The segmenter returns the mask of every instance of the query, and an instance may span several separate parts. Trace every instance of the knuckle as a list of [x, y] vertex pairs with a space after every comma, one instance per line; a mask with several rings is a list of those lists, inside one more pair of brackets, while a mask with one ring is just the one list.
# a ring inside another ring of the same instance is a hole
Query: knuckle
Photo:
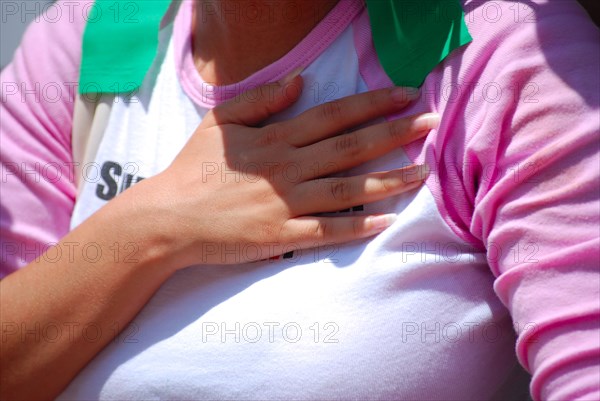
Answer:
[[351, 199], [352, 193], [352, 186], [348, 181], [344, 180], [337, 180], [330, 183], [330, 188], [331, 194], [334, 200], [343, 201], [347, 201]]
[[347, 154], [350, 156], [356, 156], [359, 151], [360, 152], [358, 135], [355, 133], [349, 133], [344, 135], [336, 137], [335, 148], [336, 152], [343, 154]]
[[272, 85], [262, 85], [254, 89], [254, 94], [255, 99], [249, 96], [250, 100], [260, 102], [267, 104], [274, 100], [274, 93]]
[[343, 109], [341, 101], [337, 100], [331, 101], [323, 104], [320, 108], [321, 115], [323, 119], [329, 120], [331, 119], [336, 120], [341, 118], [343, 113]]
[[271, 114], [276, 111], [274, 104], [276, 98], [274, 94], [272, 86], [268, 85], [263, 85], [258, 87], [248, 90], [238, 97], [241, 101], [245, 103], [250, 104], [258, 111], [260, 111], [263, 115], [267, 116]]
[[394, 189], [395, 188], [392, 181], [391, 182], [390, 178], [383, 176], [379, 181], [379, 185], [378, 192], [386, 193]]
[[396, 141], [402, 138], [406, 133], [406, 127], [403, 121], [401, 120], [396, 120], [389, 122], [387, 125], [388, 133], [391, 139], [395, 141]]
[[298, 230], [294, 226], [294, 222], [290, 219], [286, 219], [283, 223], [278, 230], [277, 238], [276, 239], [277, 244], [283, 245], [293, 243], [304, 240], [305, 239], [298, 235]]
[[282, 127], [276, 124], [275, 124], [264, 127], [262, 130], [262, 135], [259, 136], [257, 143], [258, 145], [265, 146], [276, 144], [281, 142], [284, 134]]
[[368, 96], [368, 101], [369, 105], [373, 108], [377, 108], [383, 104], [383, 99], [380, 92], [376, 91], [377, 92], [370, 92]]
[[309, 237], [310, 237], [316, 240], [322, 240], [326, 239], [328, 234], [330, 230], [330, 227], [328, 223], [324, 221], [320, 220], [317, 220], [312, 226], [309, 230]]
[[384, 193], [388, 193], [398, 189], [403, 183], [402, 178], [398, 176], [392, 172], [387, 172], [387, 173], [380, 175], [377, 180], [378, 186], [377, 191]]
[[363, 225], [362, 225], [360, 220], [356, 219], [355, 219], [352, 224], [352, 230], [354, 237], [360, 237], [363, 232]]

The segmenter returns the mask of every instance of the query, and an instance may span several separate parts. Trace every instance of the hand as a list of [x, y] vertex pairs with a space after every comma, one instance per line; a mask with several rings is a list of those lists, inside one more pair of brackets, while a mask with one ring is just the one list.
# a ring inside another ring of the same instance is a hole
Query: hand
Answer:
[[361, 204], [377, 201], [415, 188], [422, 184], [428, 173], [426, 166], [418, 166], [345, 178], [327, 177], [333, 174], [371, 160], [423, 136], [439, 124], [437, 115], [429, 114], [382, 123], [351, 132], [347, 130], [374, 119], [399, 111], [410, 102], [410, 91], [402, 88], [391, 88], [359, 94], [317, 106], [290, 120], [259, 127], [266, 118], [288, 107], [298, 99], [303, 79], [297, 76], [281, 83], [265, 85], [217, 107], [210, 111], [175, 160], [164, 172], [137, 185], [151, 191], [162, 231], [171, 239], [172, 262], [179, 268], [197, 264], [242, 263], [278, 255], [290, 249], [300, 249], [335, 243], [340, 243], [377, 234], [393, 223], [395, 215], [339, 217], [315, 217], [319, 213], [340, 210]]

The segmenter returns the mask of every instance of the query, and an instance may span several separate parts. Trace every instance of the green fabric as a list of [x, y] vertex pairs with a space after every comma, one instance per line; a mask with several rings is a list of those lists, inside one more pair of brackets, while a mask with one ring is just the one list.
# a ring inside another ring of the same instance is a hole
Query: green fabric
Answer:
[[472, 40], [464, 21], [464, 11], [457, 0], [367, 0], [367, 5], [375, 48], [380, 62], [383, 68], [395, 85], [401, 86], [418, 87], [422, 85], [427, 75], [455, 49], [467, 43]]
[[[134, 91], [140, 87], [148, 70], [156, 56], [160, 23], [172, 0], [145, 0], [121, 2], [113, 0], [97, 0], [93, 6], [97, 9], [90, 12], [84, 35], [79, 87], [79, 93], [125, 93]], [[377, 55], [386, 73], [396, 85], [417, 87], [421, 85], [426, 77], [452, 50], [469, 42], [471, 38], [464, 22], [464, 13], [457, 0], [366, 0]]]
[[82, 59], [80, 72], [79, 93], [116, 93], [131, 92], [139, 88], [156, 55], [158, 43], [158, 34], [161, 20], [170, 5], [171, 0], [148, 0], [134, 1], [96, 0], [93, 7], [90, 11], [83, 39]]

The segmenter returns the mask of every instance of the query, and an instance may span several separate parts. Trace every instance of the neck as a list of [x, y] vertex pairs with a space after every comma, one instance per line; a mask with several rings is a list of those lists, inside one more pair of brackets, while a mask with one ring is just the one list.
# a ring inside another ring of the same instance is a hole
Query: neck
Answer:
[[226, 85], [240, 81], [282, 57], [301, 41], [326, 15], [334, 7], [338, 0], [210, 0], [200, 0], [195, 3], [193, 22], [193, 50], [196, 67], [204, 81], [218, 85]]

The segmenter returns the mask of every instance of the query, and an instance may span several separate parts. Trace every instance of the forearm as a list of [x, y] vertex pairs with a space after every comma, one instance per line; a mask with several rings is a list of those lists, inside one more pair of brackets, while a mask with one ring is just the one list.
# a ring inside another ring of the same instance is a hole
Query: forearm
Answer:
[[[130, 321], [168, 277], [179, 268], [201, 264], [243, 263], [278, 255], [291, 245], [298, 249], [341, 243], [378, 234], [394, 223], [396, 215], [364, 215], [336, 218], [317, 215], [384, 199], [418, 187], [429, 174], [426, 166], [412, 166], [331, 180], [321, 178], [375, 158], [427, 134], [439, 121], [436, 115], [420, 115], [378, 124], [347, 134], [346, 128], [360, 125], [405, 107], [410, 99], [406, 88], [389, 88], [344, 98], [336, 103], [335, 119], [329, 111], [332, 106], [318, 106], [291, 120], [258, 128], [252, 126], [288, 107], [296, 100], [286, 89], [302, 83], [301, 77], [294, 77], [251, 90], [248, 102], [239, 98], [217, 106], [204, 116], [202, 122], [166, 171], [139, 182], [116, 197], [63, 239], [57, 246], [68, 250], [75, 244], [80, 251], [59, 258], [51, 249], [25, 268], [14, 273], [1, 282], [2, 344], [2, 398], [45, 399], [56, 396], [91, 359]], [[92, 325], [105, 335], [91, 341], [80, 331], [47, 341], [22, 329], [53, 326]], [[204, 174], [204, 162], [219, 166], [259, 166], [252, 180], [225, 180], [216, 174]], [[270, 166], [286, 166], [291, 162], [301, 166], [303, 178], [298, 181], [287, 179], [283, 169], [272, 170]], [[261, 251], [256, 255], [232, 253], [227, 249], [244, 248], [247, 243]], [[316, 173], [309, 167], [324, 160], [331, 170]], [[307, 203], [306, 193], [327, 194]], [[132, 244], [137, 251], [134, 255], [127, 255], [125, 246]], [[355, 144], [350, 150], [338, 145], [349, 141]], [[334, 188], [346, 188], [342, 197]], [[305, 138], [304, 131], [313, 133]]]
[[[8, 276], [0, 282], [0, 314], [2, 322], [1, 365], [2, 376], [1, 399], [47, 399], [56, 397], [81, 369], [125, 327], [174, 270], [165, 261], [166, 247], [164, 242], [155, 238], [148, 219], [142, 218], [148, 211], [132, 189], [116, 199], [62, 239], [57, 246], [62, 250], [60, 258], [56, 249], [52, 249], [24, 268]], [[132, 211], [137, 222], [131, 223]]]

